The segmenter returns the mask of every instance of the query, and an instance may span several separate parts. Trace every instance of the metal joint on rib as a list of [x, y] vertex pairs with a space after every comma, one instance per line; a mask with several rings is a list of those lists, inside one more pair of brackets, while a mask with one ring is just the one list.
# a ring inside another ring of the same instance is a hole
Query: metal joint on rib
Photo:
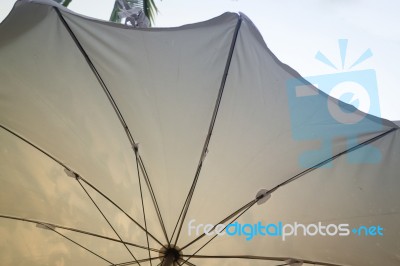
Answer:
[[139, 151], [139, 143], [134, 143], [133, 142], [132, 147], [135, 153], [138, 153]]
[[256, 195], [255, 199], [258, 205], [260, 205], [264, 203], [270, 198], [271, 198], [271, 194], [273, 191], [274, 190], [260, 189]]
[[36, 223], [36, 227], [39, 228], [47, 230], [52, 230], [53, 232], [56, 228], [56, 226], [51, 224], [45, 223]]
[[286, 264], [284, 265], [293, 266], [302, 266], [303, 264], [303, 262], [298, 260], [290, 259], [288, 260], [285, 261]]
[[82, 178], [78, 175], [78, 174], [71, 170], [67, 168], [64, 168], [64, 172], [68, 175], [67, 176], [74, 178], [78, 180]]

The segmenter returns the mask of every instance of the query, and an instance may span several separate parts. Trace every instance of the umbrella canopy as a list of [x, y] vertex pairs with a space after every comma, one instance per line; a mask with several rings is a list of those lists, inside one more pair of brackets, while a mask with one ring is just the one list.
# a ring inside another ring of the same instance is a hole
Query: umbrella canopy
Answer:
[[[1, 265], [302, 265], [399, 265], [400, 261], [400, 177], [400, 135], [397, 124], [364, 113], [323, 93], [274, 56], [251, 21], [243, 14], [227, 13], [205, 22], [174, 28], [135, 29], [127, 26], [97, 20], [76, 14], [51, 1], [35, 0], [17, 2], [10, 14], [0, 26], [0, 246]], [[313, 82], [328, 86], [340, 81], [329, 76]], [[260, 231], [260, 225], [269, 226]]]

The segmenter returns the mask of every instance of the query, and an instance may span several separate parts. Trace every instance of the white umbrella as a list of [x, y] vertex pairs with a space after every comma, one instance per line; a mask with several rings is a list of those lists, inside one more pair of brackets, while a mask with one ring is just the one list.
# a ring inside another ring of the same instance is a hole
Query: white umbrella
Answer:
[[[398, 265], [400, 261], [399, 198], [399, 162], [400, 140], [398, 126], [389, 121], [364, 114], [316, 89], [292, 69], [278, 60], [267, 47], [257, 29], [245, 15], [228, 13], [201, 23], [166, 29], [138, 29], [88, 18], [74, 13], [51, 1], [17, 1], [11, 13], [0, 26], [0, 174], [0, 228], [2, 265], [289, 265]], [[270, 229], [259, 232], [259, 222]], [[298, 236], [288, 233], [297, 226]], [[282, 224], [288, 231], [277, 233]], [[321, 78], [321, 84], [333, 80]]]

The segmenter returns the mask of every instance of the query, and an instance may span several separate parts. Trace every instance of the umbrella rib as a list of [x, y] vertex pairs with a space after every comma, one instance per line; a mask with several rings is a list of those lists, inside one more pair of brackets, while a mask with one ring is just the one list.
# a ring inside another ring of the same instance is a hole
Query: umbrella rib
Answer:
[[242, 18], [240, 14], [238, 16], [238, 20], [235, 27], [225, 67], [217, 97], [213, 113], [209, 127], [207, 135], [201, 154], [193, 182], [189, 191], [187, 197], [183, 206], [175, 227], [173, 234], [174, 234], [179, 223], [177, 234], [175, 241], [175, 245], [177, 244], [182, 228], [185, 219], [190, 205], [191, 201], [202, 167], [204, 159], [208, 151], [208, 147], [213, 131], [214, 127], [217, 117], [225, 86], [231, 63], [232, 58], [240, 28], [242, 22]]
[[138, 155], [138, 159], [139, 165], [148, 189], [150, 193], [153, 203], [155, 210], [157, 214], [158, 219], [165, 238], [168, 244], [169, 245], [170, 245], [170, 241], [169, 240], [164, 222], [162, 217], [161, 212], [158, 206], [157, 200], [150, 181], [148, 174], [143, 161], [139, 153]]
[[183, 261], [183, 264], [186, 264], [190, 266], [196, 266], [196, 265], [192, 263], [187, 261], [185, 263], [184, 259], [179, 259], [179, 261]]
[[84, 179], [80, 176], [80, 179], [92, 188], [98, 193], [101, 195], [111, 203], [122, 212], [133, 222], [141, 229], [147, 234], [154, 240], [159, 244], [164, 247], [165, 247], [165, 245], [161, 243], [158, 239], [145, 228], [134, 219], [126, 212], [113, 201], [103, 193], [99, 190], [93, 185], [86, 180]]
[[[271, 193], [275, 191], [281, 187], [310, 172], [322, 166], [339, 157], [340, 156], [358, 149], [365, 145], [366, 145], [375, 141], [396, 130], [397, 130], [397, 128], [393, 128], [375, 137], [361, 143], [328, 159], [292, 177], [281, 183], [270, 190], [269, 189], [268, 193]], [[236, 214], [248, 206], [248, 205], [253, 204], [254, 201], [258, 201], [257, 199], [252, 201], [251, 201], [245, 205], [240, 208], [236, 211], [222, 220], [218, 223], [214, 225], [212, 229], [210, 231], [214, 230], [217, 224], [222, 224], [228, 220]], [[185, 249], [205, 236], [205, 232], [190, 242], [181, 248], [181, 250]]]
[[106, 221], [111, 228], [120, 240], [121, 242], [133, 258], [139, 265], [141, 264], [137, 261], [137, 259], [133, 254], [128, 247], [124, 242], [116, 230], [112, 225], [105, 215], [101, 210], [89, 193], [84, 187], [80, 181], [78, 176], [76, 179], [79, 184], [90, 199], [102, 216]]
[[[112, 200], [106, 195], [88, 181], [85, 179], [75, 171], [73, 171], [78, 177], [79, 175], [79, 179], [85, 183], [93, 189], [113, 205], [125, 215], [134, 223], [141, 229], [145, 232], [149, 234], [149, 236], [153, 238], [157, 243], [166, 248], [158, 239], [154, 237], [154, 235], [149, 232], [138, 222], [125, 211], [116, 203]], [[10, 133], [42, 153], [57, 163], [64, 168], [71, 170], [73, 170], [64, 163], [59, 160], [38, 146], [19, 135], [15, 132], [0, 124], [0, 128], [1, 128]]]
[[[112, 266], [125, 266], [137, 264], [137, 262], [135, 261], [131, 261], [127, 262], [119, 263], [111, 265]], [[151, 258], [141, 259], [137, 261], [139, 262], [145, 262], [158, 259], [163, 258], [161, 257], [149, 257]]]
[[[253, 205], [253, 204], [258, 201], [255, 199], [244, 205], [240, 208], [235, 211], [222, 220], [215, 224], [214, 225], [209, 231], [213, 231], [216, 227], [219, 224], [223, 224], [248, 207]], [[206, 235], [207, 234], [203, 233], [202, 234], [181, 248], [180, 251], [184, 250], [185, 249], [193, 244], [198, 241]]]
[[[277, 261], [284, 262], [289, 260], [295, 262], [300, 262], [310, 264], [325, 266], [345, 266], [340, 264], [335, 264], [322, 262], [310, 260], [301, 259], [288, 257], [268, 257], [264, 256], [244, 255], [194, 255], [191, 257], [199, 259], [245, 259], [256, 260]], [[187, 257], [190, 255], [183, 255], [183, 257]], [[286, 265], [291, 265], [289, 264], [283, 264]]]
[[114, 265], [113, 263], [101, 256], [91, 250], [80, 244], [72, 239], [57, 231], [52, 228], [49, 225], [43, 224], [42, 225], [47, 227], [50, 230], [56, 233], [66, 239], [78, 246], [89, 252], [94, 255], [103, 260], [113, 265]]
[[127, 245], [147, 250], [150, 250], [156, 252], [163, 252], [159, 250], [154, 248], [147, 248], [147, 247], [132, 243], [131, 242], [121, 241], [117, 239], [101, 235], [86, 231], [69, 227], [64, 226], [46, 222], [32, 219], [24, 218], [13, 216], [0, 214], [0, 218], [15, 220], [32, 223], [37, 224], [46, 224], [56, 228], [62, 229], [68, 231], [74, 232], [86, 235], [95, 237], [120, 243], [124, 243]]
[[[332, 161], [345, 154], [356, 150], [381, 138], [392, 132], [396, 131], [399, 128], [393, 128], [381, 134], [363, 142], [332, 157], [319, 163], [312, 167], [307, 169], [304, 171], [290, 178], [271, 189], [267, 192], [269, 194], [275, 191], [281, 187], [291, 182], [312, 171]], [[228, 224], [228, 225], [236, 220], [245, 212], [252, 207], [255, 203], [261, 199], [261, 197], [250, 202], [217, 224], [221, 224], [228, 220], [237, 213], [244, 208], [246, 208], [241, 214]], [[191, 245], [206, 235], [204, 233], [186, 245], [180, 250], [182, 250], [186, 248]], [[188, 260], [195, 255], [218, 235], [216, 235], [213, 237], [195, 252], [193, 255], [189, 256]], [[341, 266], [334, 264], [321, 264], [319, 265], [336, 266]], [[211, 230], [215, 230], [213, 229], [217, 226], [215, 224]], [[226, 225], [223, 230], [227, 227]], [[251, 205], [248, 207], [246, 206]]]
[[[137, 147], [137, 143], [136, 143], [126, 122], [117, 104], [104, 81], [91, 60], [89, 56], [68, 24], [65, 20], [60, 11], [57, 7], [54, 7], [61, 21], [85, 59], [88, 65], [97, 79], [99, 83], [107, 97], [115, 112], [127, 136], [133, 150]], [[169, 244], [169, 241], [165, 227], [156, 197], [152, 187], [146, 170], [145, 178], [147, 185], [153, 200], [153, 204], [156, 210], [160, 224], [164, 233], [166, 237], [166, 240]], [[145, 169], [143, 161], [140, 155], [139, 156], [140, 162], [142, 166], [141, 167]]]
[[307, 169], [284, 181], [273, 188], [269, 191], [271, 193], [275, 191], [281, 187], [290, 183], [305, 175], [306, 174], [311, 172], [319, 168], [336, 159], [345, 154], [352, 152], [379, 139], [387, 135], [392, 132], [396, 131], [399, 128], [391, 128], [391, 129], [385, 132], [365, 141], [353, 147], [343, 151]]
[[103, 257], [94, 252], [68, 237], [54, 229], [54, 227], [77, 232], [95, 236], [102, 237], [94, 234], [70, 228], [47, 223], [41, 221], [23, 218], [21, 218], [13, 216], [4, 215], [0, 215], [0, 218], [15, 220], [32, 223], [39, 224], [44, 227], [44, 228], [52, 231], [82, 248], [96, 256], [101, 259], [113, 265], [116, 265], [111, 262]]
[[[142, 210], [144, 219], [144, 223], [146, 231], [147, 232], [147, 223], [145, 211], [143, 195], [142, 190], [141, 180], [140, 176], [140, 172], [139, 167], [137, 150], [135, 150], [136, 164], [138, 178], [140, 193], [142, 206]], [[148, 247], [149, 249], [149, 238], [148, 233], [146, 233], [147, 248]], [[150, 249], [149, 250], [148, 248], [148, 252], [150, 263], [151, 266], [152, 266], [152, 262], [151, 258]]]
[[[256, 199], [252, 201], [249, 206], [246, 207], [236, 218], [231, 221], [226, 225], [224, 227], [221, 231], [221, 232], [225, 230], [227, 227], [228, 226], [234, 222], [238, 219], [245, 213], [255, 204], [257, 203], [258, 199]], [[184, 264], [191, 259], [195, 255], [211, 242], [213, 240], [219, 235], [217, 234], [215, 234], [215, 235], [199, 248], [191, 255], [189, 255], [187, 259], [181, 264], [177, 263], [180, 265], [182, 265]]]

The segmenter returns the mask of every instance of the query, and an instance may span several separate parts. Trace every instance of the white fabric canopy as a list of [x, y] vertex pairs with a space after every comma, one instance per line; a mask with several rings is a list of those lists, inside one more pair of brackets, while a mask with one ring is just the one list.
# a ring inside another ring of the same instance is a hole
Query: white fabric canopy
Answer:
[[[18, 1], [11, 13], [0, 26], [0, 253], [1, 265], [108, 265], [129, 262], [144, 265], [158, 265], [164, 255], [162, 246], [177, 244], [176, 250], [184, 247], [176, 263], [191, 265], [278, 265], [289, 259], [323, 265], [400, 265], [400, 177], [400, 135], [397, 124], [359, 112], [318, 90], [300, 77], [298, 73], [278, 60], [267, 47], [257, 29], [244, 14], [227, 13], [208, 21], [176, 28], [135, 29], [122, 25], [100, 21], [76, 14], [51, 1]], [[223, 223], [228, 224], [244, 210], [237, 222], [255, 224], [259, 222], [310, 223], [319, 222], [384, 227], [384, 236], [301, 236], [286, 238], [257, 236], [248, 241], [239, 236], [204, 237], [186, 247], [197, 236], [188, 234], [189, 221], [195, 219], [195, 224], [216, 224], [234, 212], [235, 216]], [[292, 105], [291, 81], [307, 86], [314, 96]], [[350, 112], [349, 123], [338, 121], [326, 115], [327, 106], [340, 106]], [[255, 198], [259, 189], [267, 189], [272, 196], [265, 204], [257, 205]], [[306, 151], [321, 150], [317, 155], [302, 157]], [[359, 162], [350, 164], [348, 159], [355, 154]]]

